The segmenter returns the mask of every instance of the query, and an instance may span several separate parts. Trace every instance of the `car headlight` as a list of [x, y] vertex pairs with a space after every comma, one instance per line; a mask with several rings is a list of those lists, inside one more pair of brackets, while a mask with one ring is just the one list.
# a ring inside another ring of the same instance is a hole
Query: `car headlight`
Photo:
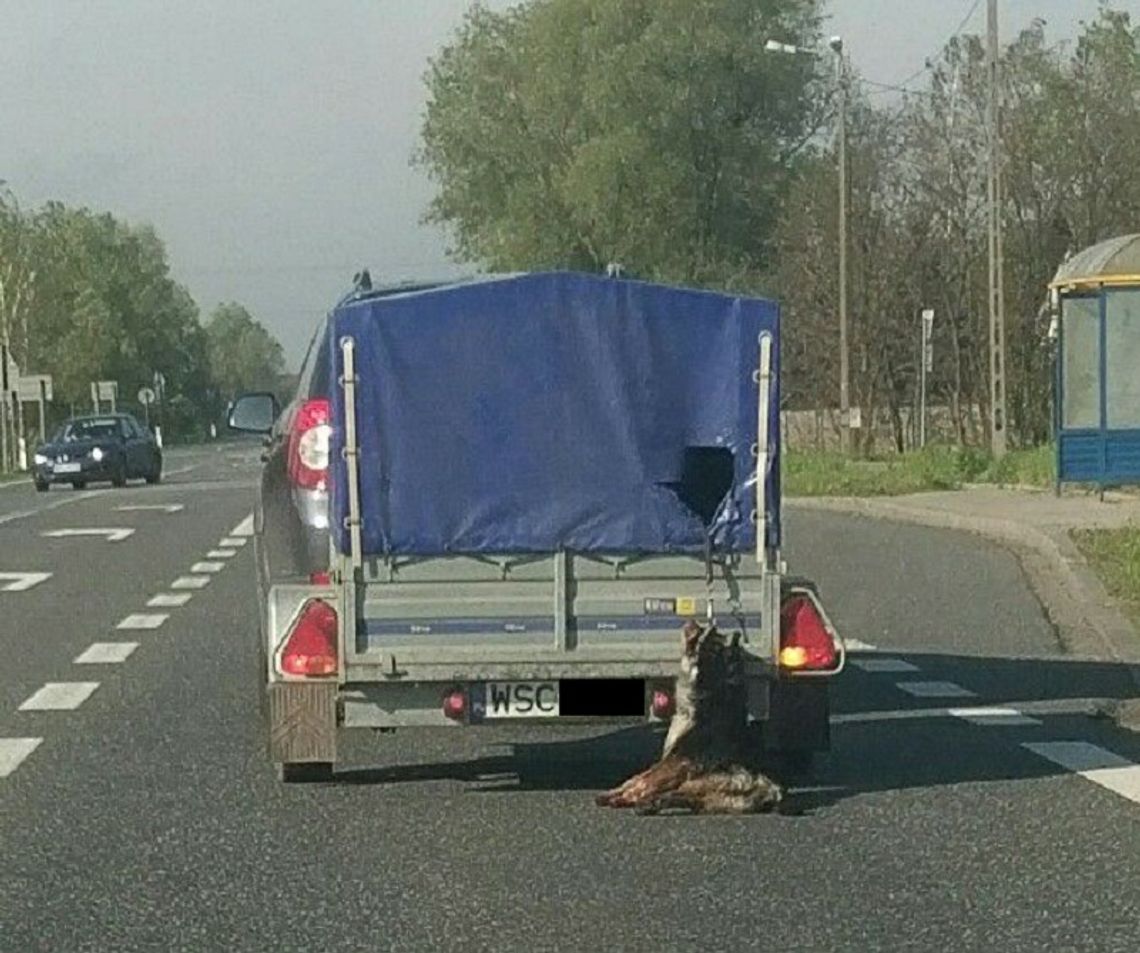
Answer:
[[44, 465], [49, 462], [49, 458], [45, 454], [39, 453], [34, 453], [33, 458], [35, 465]]
[[91, 450], [91, 457], [95, 462], [99, 462], [103, 459], [104, 455], [102, 448], [96, 447]]

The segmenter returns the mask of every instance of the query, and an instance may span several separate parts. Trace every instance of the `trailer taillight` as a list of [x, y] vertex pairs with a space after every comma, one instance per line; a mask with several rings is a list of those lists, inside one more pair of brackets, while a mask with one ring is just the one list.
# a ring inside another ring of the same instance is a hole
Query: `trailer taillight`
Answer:
[[785, 601], [781, 609], [781, 629], [779, 661], [783, 668], [791, 670], [830, 670], [838, 665], [838, 649], [825, 620], [810, 597], [806, 595], [794, 594]]
[[461, 690], [454, 690], [446, 693], [443, 699], [442, 708], [444, 716], [450, 720], [457, 721], [461, 721], [465, 715], [466, 709], [466, 694]]
[[338, 670], [337, 617], [335, 610], [324, 600], [310, 600], [303, 608], [280, 651], [279, 662], [282, 674], [309, 677], [322, 677], [335, 676]]
[[332, 431], [330, 423], [330, 405], [328, 399], [316, 398], [305, 401], [297, 410], [290, 429], [287, 466], [290, 479], [294, 486], [306, 489], [326, 489], [329, 460], [329, 448]]

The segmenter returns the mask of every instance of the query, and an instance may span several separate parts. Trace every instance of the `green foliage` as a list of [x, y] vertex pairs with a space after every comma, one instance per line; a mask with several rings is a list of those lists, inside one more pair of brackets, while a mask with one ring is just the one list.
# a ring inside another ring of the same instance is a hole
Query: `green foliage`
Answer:
[[786, 453], [783, 462], [783, 491], [790, 496], [881, 496], [941, 490], [956, 490], [969, 483], [991, 483], [1001, 485], [1047, 487], [1053, 483], [1052, 447], [1045, 447], [1008, 453], [1001, 461], [995, 461], [988, 452], [977, 448], [933, 445], [919, 451], [873, 459], [854, 459], [835, 453], [797, 451]]
[[1140, 528], [1132, 526], [1121, 529], [1101, 530], [1079, 530], [1072, 533], [1073, 540], [1104, 584], [1110, 595], [1121, 601], [1124, 609], [1136, 624], [1140, 624]]
[[104, 379], [118, 381], [121, 406], [143, 412], [134, 402], [136, 393], [159, 373], [165, 378], [164, 399], [154, 409], [153, 423], [161, 421], [166, 439], [177, 440], [202, 435], [220, 408], [220, 396], [244, 385], [274, 387], [284, 366], [280, 345], [239, 305], [219, 307], [209, 335], [198, 319], [198, 309], [189, 292], [170, 277], [165, 248], [151, 228], [131, 226], [111, 216], [52, 202], [31, 213], [20, 208], [11, 194], [0, 194], [0, 332], [9, 338], [16, 361], [26, 372], [52, 374], [56, 401], [48, 416], [53, 420], [90, 406], [90, 382]]
[[499, 15], [477, 6], [468, 15], [456, 39], [433, 60], [427, 79], [429, 98], [419, 158], [439, 187], [429, 218], [451, 228], [457, 257], [505, 270], [556, 267], [599, 269], [616, 260], [640, 276], [690, 283], [740, 284], [764, 267], [793, 155], [817, 125], [822, 108], [809, 56], [786, 63], [764, 52], [765, 40], [779, 35], [811, 44], [818, 35], [819, 0], [536, 0]]
[[205, 326], [210, 364], [214, 382], [223, 397], [231, 397], [242, 391], [276, 391], [285, 366], [283, 351], [280, 344], [242, 305], [227, 302], [215, 308]]

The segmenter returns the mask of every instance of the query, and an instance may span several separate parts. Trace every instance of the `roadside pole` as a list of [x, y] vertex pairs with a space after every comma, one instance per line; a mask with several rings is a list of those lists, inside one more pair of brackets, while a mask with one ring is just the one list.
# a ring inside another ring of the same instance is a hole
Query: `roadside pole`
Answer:
[[0, 402], [0, 471], [7, 471], [9, 458], [8, 423], [9, 362], [9, 346], [6, 337], [0, 344], [0, 394], [2, 398]]
[[927, 420], [927, 395], [929, 374], [933, 371], [933, 356], [932, 337], [934, 313], [933, 309], [923, 309], [921, 317], [920, 405], [920, 448], [924, 448], [926, 444]]
[[40, 442], [47, 442], [46, 427], [46, 382], [42, 377], [39, 381], [39, 397], [38, 401], [39, 415], [39, 438]]

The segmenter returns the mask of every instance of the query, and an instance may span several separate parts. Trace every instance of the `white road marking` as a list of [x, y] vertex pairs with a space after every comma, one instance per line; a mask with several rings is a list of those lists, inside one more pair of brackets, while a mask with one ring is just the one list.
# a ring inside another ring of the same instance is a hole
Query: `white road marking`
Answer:
[[216, 549], [208, 551], [207, 558], [214, 559], [228, 559], [236, 555], [237, 550], [233, 549]]
[[206, 587], [210, 581], [211, 576], [181, 576], [172, 583], [170, 588], [177, 590], [198, 590]]
[[241, 537], [247, 537], [253, 534], [253, 514], [250, 514], [231, 530], [230, 536]]
[[844, 639], [845, 648], [849, 653], [860, 652], [872, 652], [877, 651], [877, 646], [853, 638], [851, 639]]
[[148, 630], [158, 628], [169, 618], [168, 614], [156, 614], [133, 614], [129, 615], [119, 622], [116, 628], [123, 630]]
[[109, 542], [120, 542], [132, 536], [136, 530], [132, 528], [69, 528], [42, 532], [41, 536], [48, 538], [93, 537], [103, 537]]
[[115, 664], [124, 662], [140, 644], [136, 642], [96, 642], [74, 659], [74, 664]]
[[939, 681], [915, 681], [911, 682], [897, 682], [896, 687], [916, 697], [927, 698], [975, 697], [975, 693], [953, 682]]
[[48, 682], [19, 706], [18, 710], [23, 711], [56, 710], [75, 710], [99, 687], [99, 682]]
[[52, 572], [0, 572], [0, 591], [6, 591], [10, 592], [25, 591], [51, 578]]
[[1140, 804], [1140, 767], [1124, 758], [1090, 743], [1075, 741], [1023, 743], [1022, 747], [1115, 793]]
[[245, 545], [248, 540], [244, 537], [226, 537], [221, 539], [219, 545], [226, 547], [241, 547]]
[[147, 603], [147, 607], [179, 607], [185, 605], [192, 597], [192, 593], [163, 593], [153, 596]]
[[193, 573], [216, 573], [221, 571], [224, 567], [226, 563], [214, 561], [208, 562], [199, 562], [192, 565], [190, 571]]
[[28, 756], [42, 743], [43, 738], [0, 738], [0, 778], [5, 778], [11, 775]]
[[870, 673], [908, 673], [920, 671], [918, 667], [902, 659], [888, 658], [877, 658], [873, 659], [866, 659], [852, 660], [851, 665]]
[[172, 504], [131, 504], [116, 506], [116, 510], [125, 512], [148, 511], [161, 511], [170, 514], [181, 512], [184, 508], [184, 504], [178, 503]]
[[949, 709], [948, 714], [980, 726], [1020, 726], [1041, 725], [1041, 720], [1025, 715], [1016, 709], [999, 707], [980, 708], [969, 708]]

